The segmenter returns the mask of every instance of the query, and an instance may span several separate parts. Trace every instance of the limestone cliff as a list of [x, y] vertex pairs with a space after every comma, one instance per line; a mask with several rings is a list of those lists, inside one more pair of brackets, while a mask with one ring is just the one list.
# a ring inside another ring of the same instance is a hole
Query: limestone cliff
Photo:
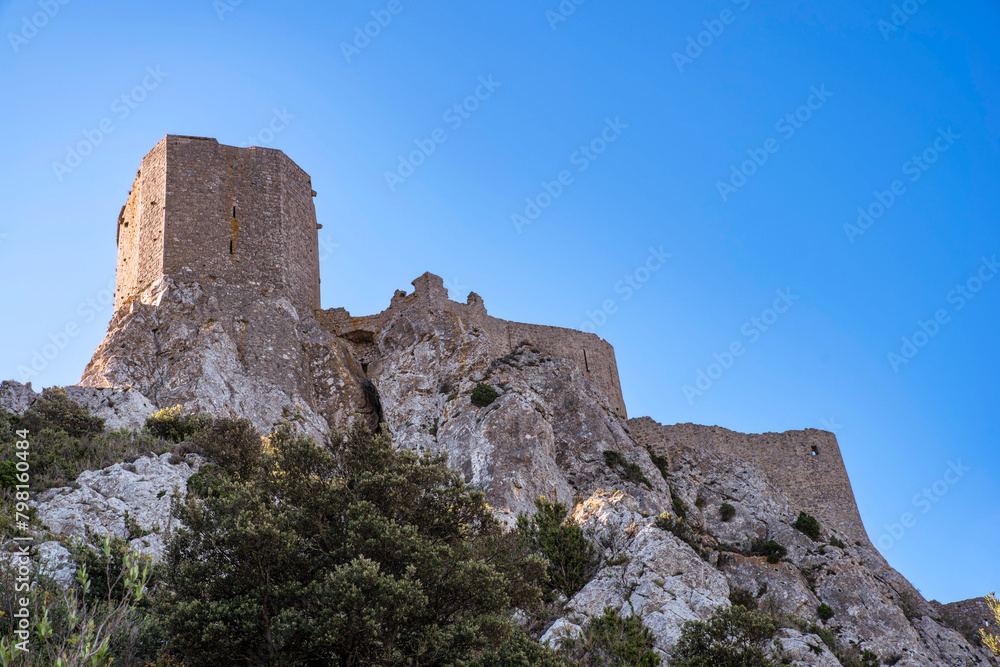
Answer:
[[[893, 570], [867, 540], [832, 433], [808, 431], [752, 436], [710, 427], [661, 426], [650, 420], [627, 420], [619, 391], [581, 351], [600, 349], [599, 338], [548, 338], [545, 329], [516, 328], [487, 316], [482, 300], [473, 294], [464, 305], [448, 300], [438, 277], [425, 274], [412, 294], [398, 292], [387, 312], [368, 318], [353, 318], [344, 311], [299, 312], [286, 298], [163, 278], [115, 314], [107, 335], [72, 396], [95, 412], [117, 403], [131, 407], [115, 414], [124, 423], [138, 424], [151, 410], [181, 403], [188, 410], [249, 417], [264, 432], [286, 419], [314, 434], [342, 426], [354, 416], [386, 422], [400, 447], [447, 452], [449, 463], [485, 492], [496, 512], [510, 521], [542, 495], [574, 507], [575, 516], [603, 552], [603, 565], [593, 580], [567, 603], [545, 637], [555, 643], [607, 606], [640, 614], [657, 636], [657, 649], [668, 656], [685, 620], [707, 618], [739, 588], [749, 592], [762, 606], [803, 619], [800, 627], [781, 630], [788, 664], [834, 666], [841, 664], [817, 634], [819, 626], [834, 631], [842, 645], [874, 650], [887, 664], [916, 667], [998, 664], [961, 634], [970, 630], [964, 609], [927, 603], [901, 575]], [[51, 491], [37, 498], [39, 513], [53, 533], [78, 532], [84, 527], [117, 531], [122, 511], [165, 528], [154, 488], [119, 489], [112, 503], [101, 485], [126, 486], [131, 470], [123, 466], [104, 475], [84, 474], [77, 490]], [[178, 488], [192, 468], [164, 460], [135, 462], [150, 478]], [[8, 383], [0, 390], [0, 406], [22, 413], [35, 397], [30, 388]], [[821, 518], [821, 539], [813, 540], [791, 526], [802, 509]], [[498, 389], [498, 399], [483, 408], [470, 401], [473, 388], [481, 381]], [[773, 539], [789, 551], [780, 562], [770, 563], [752, 546]], [[663, 513], [675, 512], [685, 506], [690, 532], [672, 530]], [[773, 446], [792, 459], [782, 469], [754, 453]], [[606, 451], [617, 452], [638, 471], [607, 463]], [[800, 467], [808, 477], [815, 466], [815, 483], [793, 485]], [[828, 604], [834, 615], [825, 623], [817, 617], [820, 603]], [[734, 507], [734, 517], [723, 521], [720, 509], [724, 503]], [[580, 353], [560, 346], [564, 340], [581, 341]], [[160, 544], [138, 545], [156, 553]]]

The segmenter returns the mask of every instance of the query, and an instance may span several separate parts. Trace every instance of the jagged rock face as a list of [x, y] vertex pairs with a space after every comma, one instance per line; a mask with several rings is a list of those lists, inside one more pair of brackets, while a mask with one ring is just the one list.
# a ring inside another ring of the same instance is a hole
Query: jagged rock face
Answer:
[[302, 317], [285, 297], [272, 297], [243, 289], [227, 291], [223, 286], [204, 288], [196, 283], [186, 284], [163, 278], [141, 294], [128, 308], [116, 312], [106, 336], [84, 373], [81, 385], [88, 387], [134, 387], [160, 408], [181, 404], [187, 411], [249, 418], [262, 433], [268, 433], [280, 421], [293, 420], [307, 433], [318, 438], [332, 426], [346, 425], [354, 414], [365, 411], [364, 380], [355, 373], [350, 356], [344, 345], [324, 331], [310, 316]]
[[180, 463], [171, 464], [171, 453], [155, 457], [141, 457], [130, 463], [119, 463], [102, 470], [82, 472], [72, 487], [54, 488], [40, 493], [31, 503], [37, 508], [38, 518], [45, 527], [55, 535], [83, 537], [88, 530], [99, 535], [130, 536], [129, 522], [134, 521], [142, 535], [132, 534], [129, 544], [133, 549], [158, 559], [162, 557], [166, 538], [170, 531], [177, 528], [177, 521], [171, 516], [171, 504], [174, 499], [183, 499], [187, 491], [187, 482], [198, 470], [205, 460], [191, 453]]
[[33, 390], [31, 383], [24, 384], [11, 380], [0, 382], [0, 408], [16, 415], [22, 415], [29, 409], [31, 405], [41, 394]]
[[[578, 632], [583, 620], [609, 606], [626, 613], [639, 612], [657, 637], [657, 649], [668, 655], [680, 635], [682, 621], [708, 618], [717, 606], [727, 606], [730, 591], [741, 588], [755, 594], [762, 608], [833, 630], [845, 648], [853, 642], [887, 660], [899, 658], [895, 665], [914, 667], [998, 664], [984, 649], [971, 646], [961, 634], [943, 626], [917, 592], [868, 545], [847, 544], [843, 549], [826, 543], [832, 537], [826, 530], [818, 543], [791, 527], [798, 512], [763, 472], [740, 460], [688, 447], [673, 453], [674, 466], [669, 477], [670, 485], [687, 506], [687, 517], [703, 545], [711, 549], [710, 562], [705, 562], [691, 546], [657, 527], [655, 517], [644, 515], [636, 501], [624, 494], [599, 491], [577, 508], [575, 517], [604, 549], [604, 565], [592, 581], [566, 604], [566, 614], [549, 630], [549, 639]], [[818, 635], [794, 626], [778, 634], [790, 665], [840, 665]], [[782, 562], [769, 564], [764, 557], [725, 552], [725, 548], [745, 548], [753, 538], [774, 539], [789, 550]], [[727, 523], [721, 520], [719, 509], [723, 501], [734, 505], [737, 514]], [[835, 616], [824, 624], [816, 613], [821, 602], [832, 607]], [[669, 500], [654, 490], [652, 500]]]
[[[615, 450], [642, 467], [644, 476], [665, 491], [665, 484], [644, 450], [633, 443], [605, 396], [586, 379], [574, 362], [544, 356], [525, 344], [500, 360], [491, 361], [489, 341], [486, 332], [440, 310], [426, 310], [423, 303], [394, 314], [374, 339], [376, 361], [367, 371], [379, 395], [383, 415], [398, 445], [418, 450], [447, 452], [449, 465], [464, 472], [469, 482], [487, 492], [492, 507], [508, 518], [534, 510], [534, 501], [541, 495], [570, 505], [596, 486], [624, 485], [650, 510], [649, 491], [643, 485], [627, 484], [604, 463], [604, 450]], [[478, 407], [470, 401], [476, 383], [485, 382], [498, 389], [499, 397], [490, 406]]]

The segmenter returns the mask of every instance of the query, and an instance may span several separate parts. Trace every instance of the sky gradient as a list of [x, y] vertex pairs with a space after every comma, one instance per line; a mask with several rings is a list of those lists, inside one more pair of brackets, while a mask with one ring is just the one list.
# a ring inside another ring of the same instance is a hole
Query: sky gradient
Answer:
[[867, 530], [888, 560], [928, 597], [947, 602], [1000, 590], [998, 353], [1000, 149], [1000, 2], [897, 2], [849, 0], [835, 4], [719, 0], [649, 7], [598, 0], [507, 3], [372, 1], [269, 3], [233, 0], [138, 3], [0, 1], [4, 146], [0, 308], [0, 378], [31, 380], [36, 388], [76, 383], [108, 325], [115, 266], [115, 223], [143, 156], [167, 133], [215, 137], [224, 144], [279, 147], [312, 176], [321, 231], [323, 306], [375, 314], [424, 270], [440, 274], [457, 301], [474, 289], [498, 318], [595, 331], [614, 345], [629, 415], [758, 432], [816, 427], [836, 432]]

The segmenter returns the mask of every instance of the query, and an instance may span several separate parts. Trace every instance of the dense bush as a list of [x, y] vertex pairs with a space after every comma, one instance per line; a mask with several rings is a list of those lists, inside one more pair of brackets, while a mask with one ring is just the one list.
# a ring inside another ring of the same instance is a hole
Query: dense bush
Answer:
[[25, 413], [21, 419], [19, 428], [28, 429], [33, 435], [47, 428], [60, 430], [72, 437], [82, 437], [103, 433], [105, 420], [91, 416], [88, 410], [71, 400], [62, 388], [54, 387], [44, 391]]
[[619, 452], [614, 450], [604, 450], [603, 454], [606, 464], [611, 468], [617, 470], [620, 476], [629, 481], [636, 483], [641, 483], [651, 489], [652, 485], [642, 472], [641, 467], [634, 463], [627, 461], [623, 455]]
[[0, 408], [0, 443], [7, 443], [15, 440], [15, 432], [19, 427], [20, 421], [20, 417]]
[[567, 508], [562, 503], [553, 503], [544, 498], [535, 501], [536, 513], [530, 518], [522, 514], [517, 521], [518, 531], [527, 541], [530, 548], [544, 557], [549, 565], [545, 587], [550, 591], [557, 591], [569, 598], [582, 589], [595, 573], [597, 566], [597, 559], [593, 545], [585, 536], [582, 529], [568, 518]]
[[727, 522], [731, 520], [735, 515], [735, 507], [728, 503], [723, 503], [720, 507], [720, 517], [723, 522]]
[[0, 490], [14, 490], [17, 483], [16, 473], [17, 474], [15, 462], [12, 460], [6, 460], [4, 461], [0, 461]]
[[819, 617], [824, 623], [833, 617], [834, 613], [831, 607], [825, 603], [821, 603], [817, 609], [817, 613]]
[[156, 412], [145, 421], [145, 431], [156, 437], [178, 443], [189, 439], [200, 429], [210, 422], [212, 418], [201, 415], [182, 415], [182, 406], [178, 405], [173, 407], [163, 409]]
[[221, 418], [200, 421], [201, 427], [193, 434], [192, 443], [207, 458], [212, 460], [229, 473], [240, 478], [250, 478], [260, 463], [263, 453], [263, 442], [261, 436], [251, 422], [244, 418], [239, 419]]
[[643, 623], [640, 617], [632, 615], [624, 618], [612, 608], [606, 608], [601, 615], [591, 618], [584, 627], [582, 635], [577, 639], [566, 640], [564, 650], [568, 657], [580, 667], [655, 667], [662, 662], [654, 648], [655, 636]]
[[[62, 389], [47, 389], [21, 419], [9, 414], [0, 415], [0, 421], [20, 429], [28, 429], [29, 461], [31, 467], [30, 484], [33, 492], [56, 486], [66, 486], [85, 470], [97, 470], [122, 461], [130, 461], [150, 452], [157, 454], [168, 452], [171, 444], [152, 436], [124, 431], [103, 432], [103, 420], [91, 417], [88, 411], [70, 400]], [[0, 442], [0, 467], [6, 461], [14, 461], [15, 450], [13, 438]]]
[[751, 611], [756, 611], [759, 604], [755, 595], [750, 591], [746, 589], [738, 587], [732, 587], [730, 591], [729, 599], [733, 606], [741, 606]]
[[669, 662], [670, 667], [775, 667], [777, 663], [768, 648], [778, 628], [771, 619], [741, 606], [734, 606], [728, 609], [720, 610], [707, 621], [689, 621], [682, 626], [682, 633]]
[[493, 403], [496, 399], [498, 394], [495, 388], [488, 384], [482, 383], [478, 383], [471, 393], [471, 402], [480, 407], [485, 407]]
[[776, 564], [787, 554], [787, 548], [774, 540], [755, 539], [751, 542], [748, 553], [752, 555], [764, 556], [769, 563]]
[[248, 479], [221, 479], [219, 493], [203, 500], [190, 500], [178, 506], [175, 514], [187, 528], [170, 541], [165, 562], [165, 592], [157, 604], [171, 650], [189, 666], [230, 664], [281, 665], [436, 665], [469, 663], [516, 641], [517, 630], [509, 619], [514, 609], [532, 610], [540, 601], [545, 560], [527, 553], [523, 537], [503, 530], [480, 493], [468, 490], [460, 473], [448, 469], [444, 456], [429, 457], [394, 448], [386, 431], [374, 434], [359, 422], [345, 435], [331, 436], [321, 447], [283, 427], [269, 438], [269, 450]]
[[799, 515], [793, 526], [795, 528], [815, 541], [820, 538], [821, 530], [820, 525], [817, 519], [803, 511]]

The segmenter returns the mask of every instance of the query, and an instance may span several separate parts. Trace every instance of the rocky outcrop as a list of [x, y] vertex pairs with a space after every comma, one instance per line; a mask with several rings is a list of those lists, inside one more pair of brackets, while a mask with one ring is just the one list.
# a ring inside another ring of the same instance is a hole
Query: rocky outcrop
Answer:
[[176, 521], [171, 515], [171, 503], [176, 498], [183, 499], [187, 491], [187, 480], [198, 471], [204, 460], [191, 453], [176, 464], [170, 462], [172, 454], [164, 454], [157, 457], [141, 457], [132, 462], [119, 463], [103, 470], [82, 472], [72, 487], [54, 488], [40, 493], [31, 503], [36, 507], [38, 520], [54, 535], [83, 537], [87, 532], [126, 538], [133, 549], [158, 559], [163, 555], [165, 540], [169, 531], [176, 528]]
[[31, 383], [24, 384], [11, 380], [0, 382], [0, 408], [16, 415], [22, 415], [29, 409], [31, 405], [41, 394], [38, 392], [33, 391]]
[[345, 426], [354, 415], [366, 411], [364, 379], [355, 372], [348, 352], [342, 343], [322, 329], [310, 315], [299, 314], [288, 299], [220, 285], [204, 287], [196, 283], [178, 283], [163, 278], [114, 315], [107, 334], [84, 373], [81, 386], [95, 388], [135, 387], [155, 406], [161, 408], [182, 405], [186, 412], [203, 412], [218, 416], [248, 417], [262, 433], [269, 433], [279, 422], [292, 420], [306, 433], [318, 438], [332, 426]]

